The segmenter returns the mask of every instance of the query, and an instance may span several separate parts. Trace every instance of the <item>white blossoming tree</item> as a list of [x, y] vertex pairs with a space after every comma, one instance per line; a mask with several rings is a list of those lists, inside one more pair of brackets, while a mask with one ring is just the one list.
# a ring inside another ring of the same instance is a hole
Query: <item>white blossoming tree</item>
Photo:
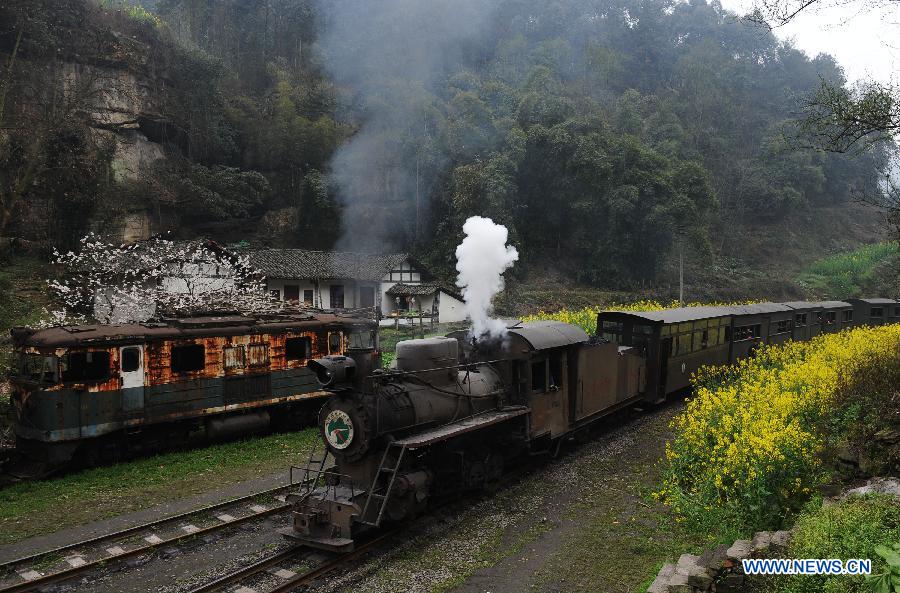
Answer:
[[62, 309], [50, 312], [50, 323], [97, 321], [101, 323], [117, 323], [140, 322], [157, 318], [229, 311], [245, 313], [271, 313], [281, 311], [285, 304], [270, 297], [265, 290], [264, 278], [250, 266], [248, 255], [226, 250], [211, 241], [177, 242], [158, 237], [127, 246], [115, 245], [92, 233], [81, 239], [79, 250], [62, 253], [54, 250], [53, 261], [60, 266], [60, 277], [49, 281], [49, 287]]

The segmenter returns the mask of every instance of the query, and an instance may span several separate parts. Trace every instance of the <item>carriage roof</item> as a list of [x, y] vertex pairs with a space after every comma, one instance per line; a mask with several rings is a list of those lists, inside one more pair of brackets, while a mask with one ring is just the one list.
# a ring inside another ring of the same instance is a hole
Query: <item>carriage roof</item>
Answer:
[[331, 313], [310, 313], [259, 317], [248, 317], [235, 315], [210, 316], [167, 319], [162, 321], [124, 324], [94, 324], [70, 326], [58, 326], [42, 329], [18, 327], [10, 331], [16, 346], [49, 347], [130, 343], [139, 343], [158, 340], [230, 335], [284, 333], [292, 331], [308, 331], [325, 326], [375, 326], [374, 320]]

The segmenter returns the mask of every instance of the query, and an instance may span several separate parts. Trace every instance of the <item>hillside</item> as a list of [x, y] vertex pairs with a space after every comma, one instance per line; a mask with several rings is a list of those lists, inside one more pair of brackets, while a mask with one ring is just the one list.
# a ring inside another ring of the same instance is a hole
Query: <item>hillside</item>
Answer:
[[399, 0], [382, 1], [369, 19], [360, 2], [163, 0], [152, 2], [16, 0], [0, 8], [0, 56], [8, 65], [0, 108], [3, 131], [0, 235], [6, 245], [25, 245], [42, 254], [50, 247], [70, 248], [89, 229], [128, 240], [163, 232], [261, 245], [413, 252], [441, 275], [453, 276], [453, 253], [464, 218], [477, 213], [504, 223], [522, 257], [512, 280], [529, 288], [550, 274], [560, 284], [671, 297], [682, 253], [693, 298], [801, 297], [796, 275], [823, 255], [883, 239], [887, 231], [878, 214], [853, 201], [873, 187], [886, 157], [876, 149], [853, 155], [822, 153], [794, 146], [789, 132], [799, 97], [814, 90], [821, 78], [841, 83], [842, 71], [828, 55], [811, 58], [713, 4], [656, 0], [618, 2], [506, 0], [490, 7], [468, 0], [426, 7]]

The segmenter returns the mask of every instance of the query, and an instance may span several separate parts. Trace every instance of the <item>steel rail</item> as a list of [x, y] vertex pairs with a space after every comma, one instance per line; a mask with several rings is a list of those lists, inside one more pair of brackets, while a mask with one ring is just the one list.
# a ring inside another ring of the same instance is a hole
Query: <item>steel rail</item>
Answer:
[[[309, 571], [292, 577], [279, 584], [267, 593], [285, 593], [336, 570], [346, 563], [356, 559], [364, 554], [383, 541], [396, 533], [397, 529], [393, 529], [358, 546], [354, 551], [341, 555], [314, 568]], [[290, 559], [309, 549], [302, 546], [288, 548], [278, 553], [236, 570], [219, 578], [189, 590], [188, 593], [209, 593], [217, 591], [256, 575], [275, 565]]]
[[277, 487], [224, 501], [139, 525], [65, 545], [0, 563], [0, 570], [7, 569], [13, 566], [33, 561], [47, 555], [56, 554], [95, 544], [107, 540], [115, 540], [144, 530], [206, 512], [213, 511], [252, 499], [258, 496], [263, 496], [291, 488], [291, 484]]
[[[131, 550], [92, 561], [76, 567], [59, 571], [33, 579], [0, 588], [0, 593], [20, 593], [26, 591], [31, 591], [55, 583], [67, 580], [77, 575], [101, 566], [111, 561], [118, 561], [147, 553], [161, 547], [176, 544], [188, 539], [210, 533], [267, 516], [285, 511], [292, 506], [288, 503], [271, 508], [229, 521], [225, 521], [188, 533], [181, 534], [177, 536]], [[218, 508], [226, 505], [212, 505], [203, 509], [178, 515], [165, 521], [154, 521], [152, 525], [157, 525], [183, 517]], [[137, 528], [131, 528], [122, 531], [132, 533], [146, 529], [147, 525]], [[258, 493], [253, 495], [232, 500], [231, 504], [262, 494]], [[109, 537], [99, 537], [88, 541], [92, 542], [103, 541]], [[66, 546], [59, 549], [69, 550], [76, 546]], [[39, 557], [53, 552], [46, 552], [33, 557]]]

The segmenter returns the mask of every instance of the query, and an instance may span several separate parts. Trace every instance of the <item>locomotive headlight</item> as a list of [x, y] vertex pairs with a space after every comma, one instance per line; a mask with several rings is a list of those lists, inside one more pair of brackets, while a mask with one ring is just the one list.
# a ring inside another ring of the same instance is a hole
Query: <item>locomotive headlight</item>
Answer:
[[345, 449], [352, 443], [354, 434], [354, 428], [353, 423], [349, 415], [344, 411], [340, 409], [335, 409], [326, 415], [324, 422], [324, 433], [329, 445], [333, 448], [339, 450]]

